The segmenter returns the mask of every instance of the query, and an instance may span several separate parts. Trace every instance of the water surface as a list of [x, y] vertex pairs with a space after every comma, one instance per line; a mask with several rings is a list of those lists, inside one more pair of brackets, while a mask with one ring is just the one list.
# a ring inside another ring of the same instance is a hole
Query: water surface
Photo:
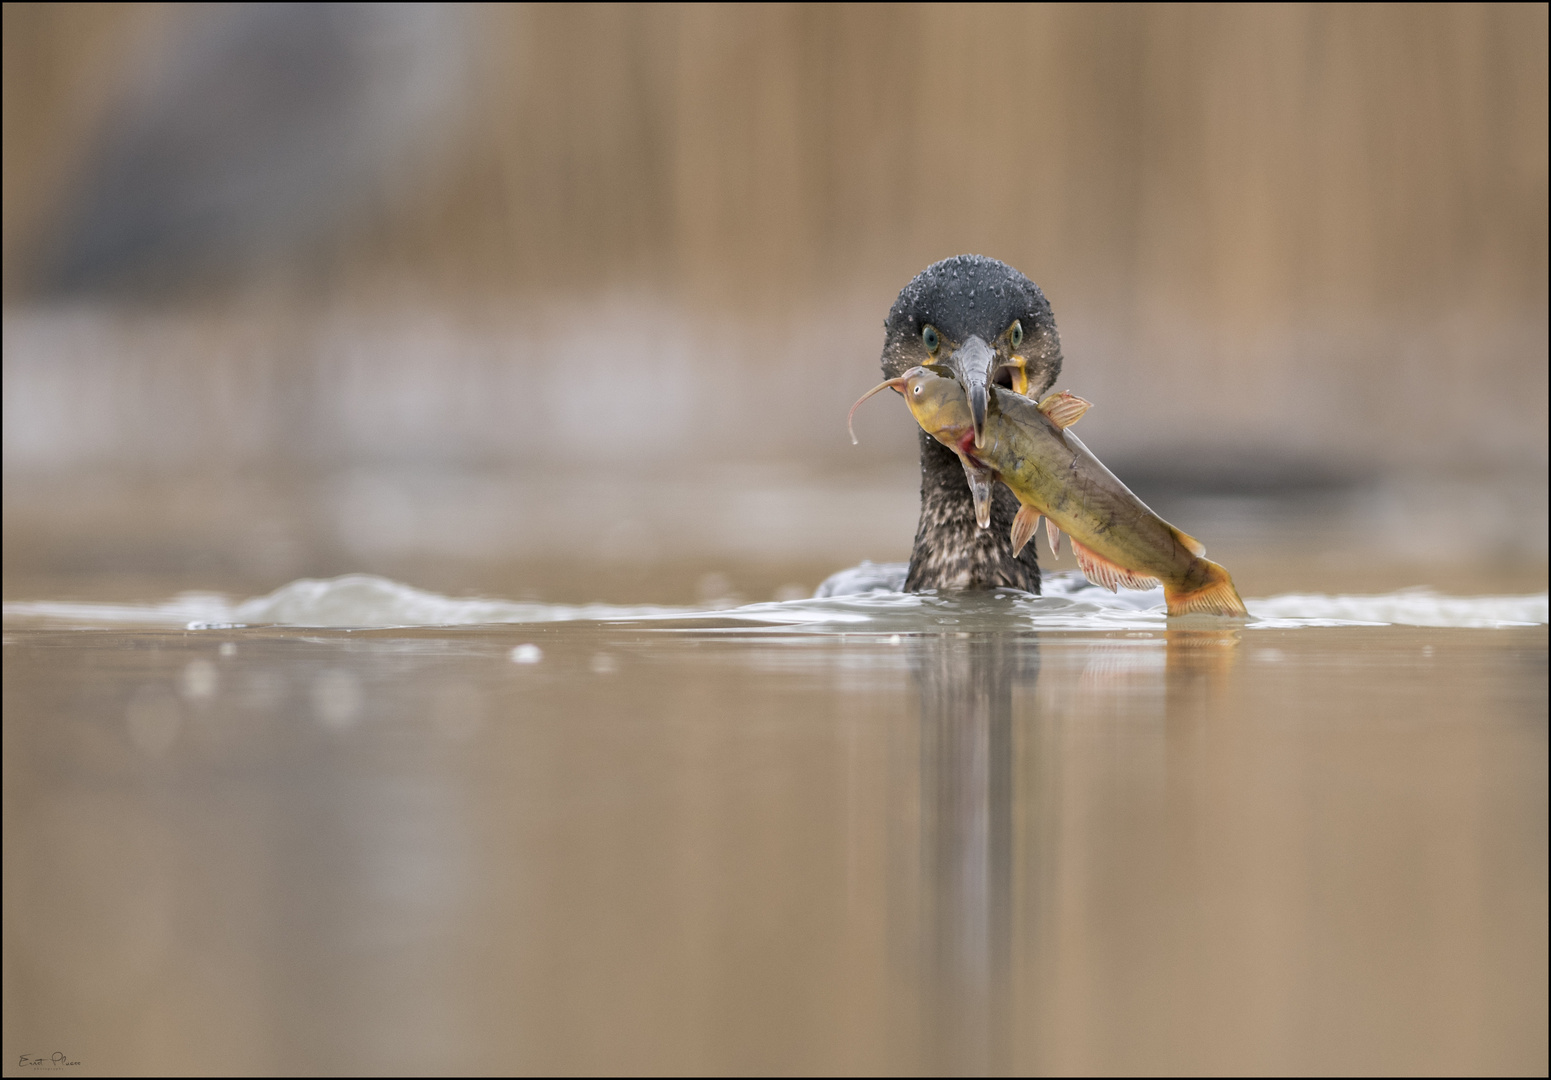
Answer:
[[1257, 621], [1175, 627], [1134, 598], [906, 598], [885, 594], [732, 609], [504, 610], [508, 624], [452, 626], [210, 626], [212, 615], [279, 615], [281, 601], [359, 602], [461, 603], [396, 584], [296, 585], [268, 604], [209, 596], [72, 618], [8, 605], [5, 643], [6, 1053], [66, 1052], [93, 1071], [1400, 1071], [1543, 1072], [1547, 1064], [1547, 645], [1544, 594], [1473, 605], [1464, 625], [1402, 626], [1419, 592], [1366, 604], [1251, 600]]

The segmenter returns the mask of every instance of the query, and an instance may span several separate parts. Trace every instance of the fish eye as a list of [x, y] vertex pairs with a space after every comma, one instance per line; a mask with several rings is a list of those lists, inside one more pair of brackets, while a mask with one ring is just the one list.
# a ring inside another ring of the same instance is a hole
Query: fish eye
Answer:
[[922, 393], [922, 384], [917, 384], [913, 389], [913, 393], [918, 396]]
[[1015, 349], [1021, 345], [1023, 338], [1023, 332], [1020, 321], [1015, 320], [1009, 330], [1009, 337], [1012, 345]]
[[938, 334], [934, 327], [927, 325], [922, 329], [922, 339], [930, 354], [935, 354], [938, 349], [940, 343]]

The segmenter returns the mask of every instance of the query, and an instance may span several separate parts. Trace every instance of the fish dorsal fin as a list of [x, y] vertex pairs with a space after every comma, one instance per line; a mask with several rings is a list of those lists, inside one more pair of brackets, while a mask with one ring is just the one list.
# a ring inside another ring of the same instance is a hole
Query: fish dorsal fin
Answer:
[[1062, 391], [1048, 396], [1039, 403], [1037, 407], [1059, 429], [1064, 429], [1073, 425], [1092, 407], [1091, 403], [1066, 391]]
[[1034, 507], [1028, 504], [1022, 504], [1011, 526], [1011, 539], [1015, 559], [1027, 543], [1035, 537], [1041, 515]]
[[1198, 540], [1184, 533], [1178, 529], [1170, 526], [1172, 533], [1180, 544], [1197, 557], [1204, 557], [1206, 550], [1205, 546]]
[[1084, 546], [1072, 537], [1071, 546], [1079, 567], [1089, 581], [1113, 592], [1122, 587], [1134, 590], [1147, 590], [1161, 585], [1160, 581], [1156, 578], [1125, 569]]

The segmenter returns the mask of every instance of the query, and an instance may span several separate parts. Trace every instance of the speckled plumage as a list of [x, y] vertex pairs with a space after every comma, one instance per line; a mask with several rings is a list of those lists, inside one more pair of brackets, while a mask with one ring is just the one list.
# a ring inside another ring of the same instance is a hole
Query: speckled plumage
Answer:
[[[985, 256], [962, 255], [931, 265], [904, 287], [889, 314], [881, 363], [885, 377], [891, 378], [918, 364], [939, 362], [972, 334], [1006, 352], [1005, 333], [1018, 320], [1025, 338], [1016, 353], [1026, 359], [1030, 397], [1045, 393], [1061, 372], [1061, 348], [1050, 306], [1037, 286], [1012, 267]], [[976, 525], [973, 501], [957, 455], [921, 433], [921, 513], [905, 585], [906, 591], [982, 589], [1010, 586], [1038, 593], [1040, 573], [1032, 543], [1014, 558], [1010, 538], [1011, 523], [1019, 508], [1016, 498], [1004, 486], [995, 484], [989, 528], [981, 530]], [[924, 326], [932, 325], [944, 341], [938, 355], [930, 354], [921, 337]]]

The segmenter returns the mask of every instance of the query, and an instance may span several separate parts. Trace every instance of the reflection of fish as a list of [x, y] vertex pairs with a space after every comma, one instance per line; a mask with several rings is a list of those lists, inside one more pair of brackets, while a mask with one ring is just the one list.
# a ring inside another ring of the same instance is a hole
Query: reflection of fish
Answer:
[[988, 523], [991, 484], [998, 478], [1012, 490], [1022, 505], [1011, 530], [1015, 553], [1031, 539], [1043, 514], [1053, 552], [1058, 546], [1060, 529], [1070, 535], [1077, 562], [1089, 580], [1114, 591], [1119, 587], [1145, 589], [1163, 584], [1169, 615], [1196, 613], [1243, 616], [1248, 614], [1225, 568], [1204, 558], [1204, 546], [1155, 515], [1067, 429], [1088, 409], [1088, 402], [1067, 393], [1052, 395], [1038, 405], [1026, 398], [994, 387], [978, 447], [969, 403], [959, 382], [927, 367], [917, 367], [876, 387], [861, 400], [887, 387], [902, 393], [921, 428], [959, 455], [969, 481], [981, 527]]

